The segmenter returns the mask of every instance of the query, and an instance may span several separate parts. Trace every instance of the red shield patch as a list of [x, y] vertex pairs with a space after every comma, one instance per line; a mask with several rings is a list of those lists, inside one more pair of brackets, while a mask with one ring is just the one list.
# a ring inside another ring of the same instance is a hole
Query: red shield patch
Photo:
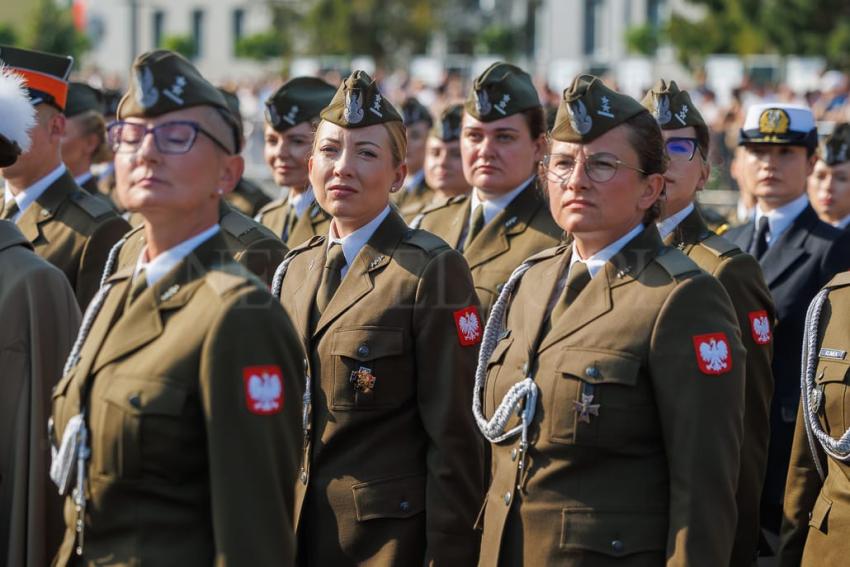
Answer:
[[772, 338], [772, 334], [768, 315], [766, 311], [763, 310], [759, 311], [755, 311], [748, 314], [751, 328], [752, 336], [755, 342], [760, 345], [769, 344]]
[[729, 372], [732, 368], [732, 361], [729, 343], [725, 333], [714, 333], [694, 336], [693, 341], [696, 357], [699, 368], [703, 373], [711, 375], [717, 375]]
[[479, 317], [477, 308], [474, 306], [470, 306], [453, 313], [459, 341], [462, 346], [471, 346], [479, 343], [483, 333], [483, 326]]
[[280, 367], [276, 365], [252, 366], [243, 368], [243, 377], [246, 403], [248, 410], [255, 414], [262, 415], [269, 415], [278, 413], [282, 410], [284, 395], [283, 377]]

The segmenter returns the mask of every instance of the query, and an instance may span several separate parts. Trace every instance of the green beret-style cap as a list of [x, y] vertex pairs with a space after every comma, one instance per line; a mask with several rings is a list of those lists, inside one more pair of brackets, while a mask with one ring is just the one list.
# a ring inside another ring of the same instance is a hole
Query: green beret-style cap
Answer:
[[649, 90], [642, 101], [643, 106], [648, 109], [655, 118], [662, 130], [678, 129], [687, 127], [702, 128], [707, 128], [705, 121], [693, 103], [687, 91], [680, 90], [675, 81], [665, 82], [662, 78]]
[[209, 106], [219, 109], [223, 118], [228, 122], [233, 132], [233, 140], [234, 154], [241, 150], [241, 131], [230, 111], [223, 94], [200, 74], [193, 64], [177, 53], [166, 50], [155, 50], [139, 55], [132, 64], [132, 78], [128, 91], [121, 100], [116, 113], [119, 120], [129, 117], [139, 117], [152, 118], [171, 112], [198, 106]]
[[87, 111], [93, 111], [103, 115], [104, 107], [104, 100], [103, 93], [99, 90], [85, 83], [79, 82], [70, 82], [65, 112], [66, 117], [73, 117]]
[[648, 112], [642, 105], [632, 98], [607, 87], [600, 78], [587, 74], [576, 77], [570, 87], [565, 90], [557, 112], [555, 123], [550, 136], [555, 140], [575, 143], [589, 143], [603, 134], [642, 112]]
[[329, 105], [336, 91], [334, 87], [321, 79], [312, 77], [297, 77], [290, 80], [283, 85], [265, 101], [265, 119], [275, 130], [282, 132], [303, 122], [307, 122], [316, 118], [325, 107]]
[[320, 114], [321, 118], [344, 128], [360, 128], [395, 121], [403, 122], [402, 118], [398, 112], [380, 91], [376, 82], [365, 72], [361, 70], [356, 70], [342, 83], [330, 103]]
[[832, 133], [824, 139], [822, 146], [822, 156], [825, 163], [830, 166], [837, 165], [850, 161], [850, 124], [846, 123], [839, 123], [835, 127]]
[[433, 124], [433, 119], [428, 109], [414, 97], [408, 97], [403, 103], [401, 108], [403, 120], [406, 127], [418, 122], [427, 122], [429, 129]]
[[460, 137], [463, 109], [463, 104], [452, 104], [444, 109], [439, 118], [433, 125], [429, 133], [430, 136], [437, 138], [445, 142], [457, 141]]
[[490, 122], [537, 107], [541, 107], [539, 97], [530, 77], [527, 73], [518, 67], [504, 62], [496, 62], [485, 70], [480, 76], [475, 79], [472, 90], [464, 105], [465, 111], [482, 122]]

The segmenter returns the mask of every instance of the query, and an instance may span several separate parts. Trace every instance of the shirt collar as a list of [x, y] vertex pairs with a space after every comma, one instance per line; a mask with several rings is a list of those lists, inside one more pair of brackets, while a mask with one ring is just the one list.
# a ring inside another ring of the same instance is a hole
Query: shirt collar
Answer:
[[14, 198], [18, 205], [19, 211], [11, 220], [16, 222], [24, 213], [29, 206], [34, 202], [60, 177], [65, 173], [66, 169], [65, 165], [60, 163], [58, 167], [16, 195], [11, 192], [8, 181], [6, 181], [5, 192], [5, 200]]
[[627, 244], [644, 230], [644, 225], [639, 223], [625, 235], [596, 253], [587, 259], [581, 259], [574, 244], [573, 244], [570, 262], [570, 270], [575, 262], [583, 262], [586, 264], [591, 277], [595, 277], [605, 264]]
[[656, 224], [662, 240], [663, 240], [676, 229], [676, 228], [695, 208], [693, 202], [691, 202], [683, 209], [660, 222]]
[[[496, 198], [488, 200], [483, 200], [479, 195], [479, 190], [475, 187], [471, 193], [471, 207], [470, 212], [473, 213], [479, 204], [484, 206], [484, 220], [485, 224], [489, 223], [497, 214], [503, 210], [524, 190], [534, 177], [534, 174], [524, 181], [516, 188], [511, 191]], [[470, 214], [470, 223], [472, 219], [472, 214]]]
[[403, 184], [404, 190], [407, 192], [414, 191], [421, 183], [424, 179], [424, 167], [418, 171], [407, 176]]
[[213, 226], [165, 251], [152, 260], [146, 262], [147, 246], [143, 249], [137, 261], [133, 276], [135, 278], [143, 268], [144, 269], [148, 287], [156, 283], [199, 246], [214, 236], [221, 229], [217, 223]]
[[842, 229], [842, 230], [847, 228], [850, 223], [850, 215], [847, 215], [836, 223], [833, 225], [837, 228]]
[[347, 272], [348, 268], [353, 262], [362, 248], [371, 238], [377, 229], [389, 214], [391, 210], [388, 204], [383, 211], [367, 224], [359, 228], [347, 236], [340, 238], [335, 235], [333, 222], [331, 224], [328, 237], [328, 249], [333, 244], [341, 244], [346, 262], [346, 266], [342, 268], [341, 273], [343, 277]]
[[81, 186], [94, 176], [91, 171], [87, 171], [74, 179], [77, 185]]
[[756, 207], [754, 220], [755, 222], [754, 226], [758, 228], [760, 218], [767, 216], [769, 233], [768, 243], [774, 242], [784, 231], [788, 229], [797, 217], [805, 210], [809, 203], [807, 194], [803, 193], [800, 197], [770, 212], [763, 212], [760, 206]]
[[312, 204], [315, 199], [312, 186], [308, 185], [305, 191], [297, 195], [291, 193], [289, 198], [290, 204], [295, 209], [296, 216], [301, 217], [308, 207]]

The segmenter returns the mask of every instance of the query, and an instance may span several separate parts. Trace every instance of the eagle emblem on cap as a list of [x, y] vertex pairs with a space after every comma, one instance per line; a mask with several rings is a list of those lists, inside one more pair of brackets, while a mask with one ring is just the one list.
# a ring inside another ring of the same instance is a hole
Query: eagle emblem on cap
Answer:
[[788, 114], [785, 110], [777, 108], [769, 109], [762, 112], [759, 118], [759, 132], [762, 134], [780, 135], [788, 133], [790, 122], [790, 118]]
[[292, 126], [296, 124], [297, 115], [300, 109], [298, 105], [293, 105], [289, 110], [287, 114], [282, 117], [283, 121], [284, 120]]
[[277, 127], [281, 120], [281, 118], [275, 106], [271, 102], [266, 104], [265, 116], [269, 123], [273, 126]]
[[362, 121], [364, 117], [363, 100], [363, 93], [359, 90], [355, 89], [346, 91], [345, 95], [345, 99], [343, 117], [349, 124], [356, 124]]
[[483, 89], [476, 91], [476, 98], [475, 103], [476, 111], [482, 116], [490, 113], [492, 109], [492, 105], [489, 99], [487, 92]]
[[592, 118], [588, 113], [585, 105], [580, 99], [567, 104], [567, 108], [569, 112], [570, 119], [570, 123], [573, 129], [581, 135], [587, 134], [592, 129]]
[[672, 114], [670, 108], [669, 98], [665, 95], [656, 98], [655, 115], [657, 121], [661, 126], [669, 123], [672, 118]]
[[135, 97], [139, 105], [145, 108], [149, 108], [155, 105], [159, 99], [159, 92], [154, 83], [154, 78], [151, 69], [146, 66], [138, 68], [135, 75], [136, 87]]

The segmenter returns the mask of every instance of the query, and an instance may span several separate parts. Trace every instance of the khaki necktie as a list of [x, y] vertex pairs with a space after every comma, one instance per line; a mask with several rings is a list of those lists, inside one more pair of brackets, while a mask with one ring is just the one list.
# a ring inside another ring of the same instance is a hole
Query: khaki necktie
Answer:
[[141, 294], [147, 287], [147, 280], [145, 270], [141, 269], [134, 277], [131, 283], [125, 304], [125, 311], [128, 310], [131, 305]]
[[580, 261], [575, 263], [569, 268], [569, 272], [564, 289], [553, 307], [550, 318], [553, 323], [557, 321], [591, 280], [591, 276], [586, 264]]
[[317, 292], [316, 301], [316, 306], [319, 316], [323, 313], [339, 286], [341, 281], [341, 271], [346, 263], [341, 244], [333, 243], [328, 250], [321, 282]]
[[483, 204], [479, 204], [473, 213], [471, 219], [471, 225], [465, 239], [462, 250], [467, 250], [475, 237], [480, 233], [484, 226], [484, 208]]
[[1, 216], [2, 220], [11, 220], [12, 217], [19, 212], [19, 208], [16, 200], [13, 198], [6, 201], [3, 208]]

